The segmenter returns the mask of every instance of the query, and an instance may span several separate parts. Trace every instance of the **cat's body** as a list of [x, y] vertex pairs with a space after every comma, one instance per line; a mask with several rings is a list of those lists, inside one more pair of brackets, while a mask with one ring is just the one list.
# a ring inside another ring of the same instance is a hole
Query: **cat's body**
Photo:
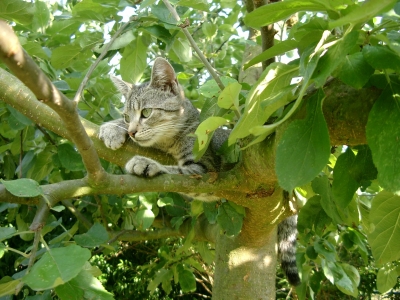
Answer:
[[[152, 177], [162, 174], [201, 174], [212, 171], [219, 171], [221, 166], [221, 159], [215, 153], [228, 137], [229, 131], [220, 129], [215, 132], [210, 146], [199, 162], [195, 162], [192, 151], [194, 146], [195, 138], [190, 135], [194, 133], [199, 124], [199, 113], [189, 100], [185, 98], [172, 67], [167, 61], [161, 58], [157, 58], [154, 63], [151, 81], [138, 86], [134, 86], [114, 77], [112, 79], [117, 88], [124, 96], [126, 100], [123, 113], [124, 118], [103, 124], [100, 128], [100, 137], [104, 142], [106, 146], [112, 149], [118, 149], [124, 144], [128, 136], [140, 146], [156, 148], [171, 155], [176, 161], [178, 165], [165, 166], [152, 159], [141, 156], [135, 156], [124, 166], [128, 172], [139, 176]], [[295, 260], [296, 221], [291, 217], [279, 224], [278, 235], [279, 255], [286, 273], [291, 284], [298, 284], [299, 280]], [[215, 201], [216, 199], [210, 195], [201, 195], [198, 199], [204, 201]], [[291, 241], [283, 241], [280, 237], [288, 239]]]

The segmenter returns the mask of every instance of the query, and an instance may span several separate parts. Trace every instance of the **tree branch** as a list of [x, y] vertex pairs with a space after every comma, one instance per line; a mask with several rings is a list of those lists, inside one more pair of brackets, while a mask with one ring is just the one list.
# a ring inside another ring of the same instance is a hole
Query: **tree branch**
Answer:
[[88, 177], [91, 184], [103, 184], [106, 180], [107, 174], [103, 169], [96, 151], [81, 122], [76, 108], [76, 104], [64, 96], [50, 81], [28, 54], [24, 51], [12, 29], [5, 21], [0, 20], [0, 58], [10, 69], [35, 95], [37, 99], [51, 107], [61, 118], [68, 134], [70, 139], [74, 142], [83, 159], [84, 164], [88, 173]]
[[[274, 24], [269, 24], [271, 25], [261, 27], [260, 29], [261, 37], [262, 45], [261, 43], [262, 48], [262, 52], [270, 48], [274, 45], [274, 37], [276, 33], [275, 29], [274, 28]], [[264, 5], [268, 5], [268, 1], [262, 0], [252, 0], [253, 4], [253, 9], [256, 9]], [[275, 57], [273, 57], [268, 60], [262, 62], [262, 64], [263, 70], [269, 65], [274, 62], [275, 62]]]
[[[187, 29], [185, 24], [181, 25], [183, 26], [180, 26], [182, 30], [185, 35], [202, 62], [216, 82], [222, 91], [225, 87], [218, 75], [214, 69], [205, 57], [202, 52], [197, 45], [189, 31]], [[170, 12], [177, 22], [180, 22], [180, 18], [177, 12], [176, 11], [169, 2], [168, 0], [163, 0], [164, 3]]]
[[[8, 104], [17, 110], [37, 124], [71, 141], [70, 135], [64, 126], [61, 126], [62, 120], [54, 110], [41, 102], [37, 101], [35, 97], [29, 89], [18, 79], [6, 71], [0, 68], [0, 100]], [[128, 142], [121, 148], [115, 151], [110, 149], [105, 146], [103, 141], [98, 138], [98, 133], [99, 127], [93, 123], [81, 117], [80, 121], [82, 122], [87, 134], [91, 139], [98, 154], [101, 158], [123, 167], [130, 158], [135, 155], [151, 156], [161, 162], [167, 164], [173, 162], [172, 158], [157, 150], [148, 148], [141, 148], [132, 142]]]

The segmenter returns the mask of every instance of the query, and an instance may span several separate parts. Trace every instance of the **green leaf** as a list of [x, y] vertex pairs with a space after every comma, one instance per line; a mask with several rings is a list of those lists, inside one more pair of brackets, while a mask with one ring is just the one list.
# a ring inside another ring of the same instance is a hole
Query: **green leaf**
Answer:
[[75, 63], [82, 61], [88, 60], [92, 56], [92, 52], [89, 49], [83, 50], [80, 45], [76, 44], [69, 45], [63, 46], [57, 48], [52, 52], [51, 63], [55, 69], [64, 69], [71, 66]]
[[301, 209], [298, 216], [298, 223], [297, 225], [299, 233], [306, 234], [308, 230], [313, 229], [313, 227], [316, 232], [321, 234], [324, 229], [327, 225], [331, 223], [331, 219], [329, 217], [325, 212], [321, 205], [321, 196], [316, 195], [309, 199], [308, 199], [306, 203]]
[[362, 52], [357, 52], [352, 54], [345, 56], [345, 59], [341, 66], [339, 67], [338, 74], [339, 79], [348, 85], [358, 89], [362, 88], [368, 81], [370, 77], [374, 72], [374, 69], [368, 64], [363, 55]]
[[218, 223], [221, 228], [221, 229], [225, 231], [227, 235], [231, 236], [239, 234], [240, 231], [242, 227], [243, 221], [244, 216], [242, 214], [238, 213], [236, 209], [227, 202], [223, 202], [218, 208], [218, 214], [217, 219]]
[[338, 158], [333, 171], [333, 175], [334, 177], [332, 185], [332, 193], [336, 203], [339, 207], [344, 208], [350, 203], [355, 193], [359, 186], [359, 184], [355, 178], [352, 175], [351, 171], [355, 162], [356, 157], [350, 148], [348, 148], [345, 153], [341, 154]]
[[207, 219], [210, 224], [214, 224], [217, 222], [218, 210], [218, 206], [216, 202], [204, 202], [203, 205], [204, 213]]
[[367, 45], [363, 47], [362, 53], [365, 59], [373, 68], [381, 70], [384, 69], [390, 69], [400, 71], [400, 56], [389, 48], [389, 47], [381, 45], [371, 46]]
[[107, 242], [109, 239], [109, 235], [106, 229], [99, 223], [95, 223], [86, 233], [74, 236], [74, 239], [78, 245], [89, 248], [96, 247], [102, 244]]
[[363, 2], [363, 4], [354, 9], [349, 13], [343, 17], [333, 21], [329, 22], [329, 28], [332, 29], [341, 26], [351, 24], [356, 25], [354, 24], [364, 23], [368, 21], [374, 17], [382, 12], [390, 10], [395, 4], [398, 0], [384, 0], [380, 1], [369, 1]]
[[135, 217], [138, 224], [138, 226], [141, 230], [145, 230], [151, 227], [155, 218], [155, 216], [152, 210], [151, 209], [143, 208], [138, 210]]
[[271, 24], [289, 17], [293, 14], [300, 11], [325, 11], [326, 7], [316, 1], [312, 1], [304, 0], [300, 1], [296, 0], [287, 0], [282, 2], [270, 3], [268, 5], [264, 5], [247, 14], [244, 18], [245, 25], [255, 28], [257, 28]]
[[0, 297], [4, 299], [9, 299], [7, 298], [3, 298], [4, 296], [11, 295], [15, 294], [15, 293], [17, 286], [22, 282], [19, 280], [14, 280], [10, 277], [3, 277], [0, 281]]
[[28, 41], [27, 43], [23, 45], [24, 50], [29, 54], [29, 55], [38, 57], [46, 60], [49, 59], [50, 56], [45, 52], [40, 44], [41, 43], [39, 43], [35, 41]]
[[376, 281], [378, 291], [382, 294], [386, 293], [394, 287], [397, 282], [397, 278], [398, 276], [396, 269], [392, 267], [385, 266], [385, 267], [379, 269], [377, 276], [377, 283]]
[[197, 242], [195, 246], [196, 249], [200, 254], [202, 258], [207, 264], [211, 265], [215, 260], [215, 252], [209, 248], [208, 243], [209, 242]]
[[259, 79], [247, 95], [244, 112], [229, 136], [229, 144], [231, 145], [238, 139], [243, 138], [251, 134], [255, 134], [260, 135], [261, 133], [252, 131], [253, 129], [264, 124], [271, 115], [279, 108], [287, 103], [289, 93], [291, 93], [292, 88], [290, 85], [292, 78], [298, 71], [298, 67], [279, 63], [271, 63], [261, 75]]
[[65, 283], [78, 275], [81, 271], [84, 265], [90, 257], [91, 255], [89, 250], [76, 245], [71, 245], [71, 246], [60, 248], [50, 249], [43, 255], [41, 259], [34, 264], [30, 272], [22, 278], [22, 281], [28, 285], [32, 289], [37, 291], [49, 289]]
[[163, 197], [165, 198], [160, 198], [157, 202], [157, 204], [159, 207], [170, 206], [174, 205], [174, 203], [173, 199], [168, 197]]
[[359, 35], [359, 31], [352, 31], [339, 40], [332, 46], [328, 50], [320, 59], [316, 68], [314, 72], [313, 80], [316, 82], [316, 86], [319, 87], [324, 85], [327, 79], [332, 73], [342, 62], [345, 58], [348, 53], [352, 50], [357, 43]]
[[[117, 37], [108, 50], [108, 51], [120, 49], [125, 47], [131, 43], [135, 38], [135, 37], [132, 31], [128, 31], [123, 34], [122, 34], [118, 37]], [[96, 52], [101, 53], [106, 45], [109, 45], [107, 44], [106, 44], [99, 48], [96, 48], [95, 50]]]
[[320, 202], [322, 207], [327, 215], [331, 218], [334, 223], [339, 224], [344, 223], [344, 219], [342, 215], [341, 210], [339, 210], [338, 206], [333, 197], [331, 191], [329, 180], [326, 175], [319, 177], [315, 178], [312, 182], [312, 187], [313, 191], [321, 196]]
[[173, 201], [174, 205], [167, 205], [165, 208], [167, 212], [170, 216], [176, 217], [180, 217], [188, 214], [186, 209], [189, 207], [181, 195], [177, 193], [166, 193], [165, 197], [171, 198]]
[[74, 149], [72, 145], [71, 145], [67, 143], [59, 145], [58, 144], [57, 150], [58, 148], [58, 157], [62, 165], [62, 166], [71, 171], [80, 171], [84, 169], [84, 167], [81, 155]]
[[216, 129], [223, 125], [227, 122], [225, 118], [219, 117], [209, 117], [209, 118], [202, 122], [198, 127], [195, 132], [196, 137], [197, 136], [194, 153], [196, 153], [195, 158], [197, 161], [207, 149], [208, 146], [212, 139], [213, 134]]
[[204, 22], [202, 25], [202, 30], [204, 34], [208, 39], [212, 39], [216, 34], [218, 29], [218, 26], [215, 24], [211, 22]]
[[13, 227], [0, 227], [0, 241], [1, 241], [10, 237], [16, 232], [16, 229]]
[[218, 105], [222, 108], [229, 109], [233, 107], [237, 109], [238, 111], [239, 107], [239, 96], [242, 86], [242, 85], [236, 82], [234, 82], [225, 87], [225, 88], [221, 93], [218, 98]]
[[152, 13], [162, 22], [175, 25], [177, 22], [168, 9], [162, 1], [159, 1], [159, 3], [155, 5], [152, 5], [151, 8]]
[[114, 298], [112, 294], [105, 290], [100, 281], [96, 278], [89, 272], [83, 269], [78, 275], [66, 283], [58, 286], [54, 289], [57, 295], [61, 300], [71, 300], [94, 299], [109, 300], [113, 300]]
[[367, 140], [371, 150], [374, 163], [378, 170], [378, 179], [381, 186], [385, 189], [392, 192], [400, 191], [400, 172], [397, 171], [400, 169], [400, 150], [398, 138], [400, 135], [400, 128], [397, 123], [400, 119], [400, 85], [393, 83], [386, 87], [375, 103], [369, 115], [368, 121], [366, 129]]
[[184, 269], [179, 271], [179, 283], [182, 290], [182, 292], [186, 293], [193, 292], [196, 290], [196, 282], [195, 277], [191, 271]]
[[185, 6], [193, 8], [197, 10], [205, 11], [208, 12], [209, 10], [209, 5], [206, 0], [181, 0], [175, 5], [180, 6]]
[[303, 185], [315, 178], [327, 163], [330, 155], [330, 144], [328, 130], [321, 108], [324, 95], [321, 90], [308, 100], [307, 107], [307, 117], [303, 120], [297, 120], [292, 122], [282, 136], [277, 147], [276, 162], [276, 171], [279, 183], [281, 187], [288, 191], [292, 190], [297, 186]]
[[120, 70], [122, 79], [130, 83], [137, 83], [141, 77], [147, 66], [147, 52], [146, 54], [147, 46], [144, 44], [142, 36], [138, 36], [129, 46], [125, 47], [120, 63]]
[[56, 20], [58, 21], [51, 23], [51, 27], [47, 28], [46, 32], [51, 35], [64, 35], [69, 36], [73, 34], [78, 30], [82, 23], [74, 19], [67, 19], [65, 20]]
[[153, 36], [163, 41], [168, 45], [169, 45], [173, 42], [173, 38], [170, 32], [165, 27], [158, 25], [152, 25], [154, 26], [149, 26], [143, 27], [143, 31], [144, 30], [148, 32]]
[[339, 278], [335, 277], [335, 286], [342, 292], [348, 295], [350, 295], [356, 298], [358, 295], [358, 291], [357, 287], [358, 287], [360, 281], [360, 277], [358, 272], [356, 268], [348, 264], [342, 263], [338, 263], [335, 265], [339, 266], [340, 273]]
[[54, 153], [51, 151], [44, 150], [37, 155], [35, 163], [32, 168], [28, 169], [27, 176], [32, 179], [38, 181], [40, 181], [50, 174], [54, 167], [52, 160]]
[[14, 21], [21, 24], [27, 25], [31, 24], [36, 11], [34, 3], [29, 3], [25, 1], [21, 0], [0, 0], [0, 17], [7, 20]]
[[281, 55], [289, 51], [294, 49], [298, 47], [298, 42], [295, 40], [286, 40], [276, 44], [270, 48], [266, 50], [252, 59], [244, 65], [244, 70], [254, 65], [263, 61], [265, 61], [273, 57]]
[[32, 26], [34, 31], [39, 31], [43, 33], [44, 33], [45, 29], [47, 26], [50, 20], [50, 12], [48, 8], [46, 3], [41, 1], [35, 1], [35, 10], [36, 8], [35, 14], [33, 18]]
[[316, 252], [328, 261], [332, 262], [336, 261], [336, 252], [334, 248], [327, 240], [323, 239], [317, 239], [316, 241], [315, 239], [314, 245], [313, 245]]
[[74, 5], [72, 9], [72, 14], [74, 18], [82, 21], [88, 21], [93, 20], [101, 22], [114, 21], [121, 18], [117, 16], [118, 10], [117, 6], [110, 5], [103, 5], [100, 3], [96, 3], [96, 1], [90, 0], [83, 0]]
[[[221, 90], [218, 85], [214, 79], [205, 82], [199, 89], [199, 93], [208, 98], [216, 97], [221, 91]], [[219, 79], [221, 79], [222, 83], [226, 86], [232, 83], [236, 83], [238, 81], [230, 77], [223, 76]]]
[[192, 60], [192, 49], [191, 49], [189, 41], [185, 38], [177, 37], [179, 38], [175, 38], [171, 48], [175, 54], [181, 62], [188, 62]]
[[373, 226], [373, 231], [368, 234], [368, 241], [377, 265], [379, 266], [392, 261], [400, 259], [400, 204], [400, 196], [394, 195], [386, 191], [382, 191], [373, 198], [369, 219]]
[[5, 181], [1, 179], [0, 180], [0, 181], [9, 192], [14, 195], [18, 197], [35, 197], [40, 195], [44, 193], [39, 185], [39, 183], [31, 179], [25, 178], [21, 178], [23, 179], [19, 179], [10, 181]]
[[155, 275], [154, 277], [150, 282], [147, 288], [151, 293], [153, 293], [159, 285], [163, 282], [167, 281], [171, 281], [173, 276], [173, 272], [170, 270], [166, 270], [168, 269], [161, 268]]

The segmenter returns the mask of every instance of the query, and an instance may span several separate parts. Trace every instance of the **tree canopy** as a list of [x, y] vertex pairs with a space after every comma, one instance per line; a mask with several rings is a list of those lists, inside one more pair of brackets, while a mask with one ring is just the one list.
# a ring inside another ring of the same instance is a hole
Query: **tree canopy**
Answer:
[[[275, 298], [322, 299], [369, 298], [375, 293], [394, 299], [399, 295], [400, 257], [400, 98], [400, 5], [397, 1], [317, 0], [253, 1], [215, 0], [87, 0], [47, 1], [1, 0], [0, 8], [0, 299], [202, 299], [271, 299]], [[193, 135], [197, 137], [194, 153], [198, 159], [205, 152], [215, 130], [221, 126], [233, 130], [220, 152], [226, 163], [224, 171], [196, 176], [163, 175], [150, 180], [125, 174], [123, 167], [133, 155], [140, 154], [165, 163], [173, 163], [171, 158], [153, 149], [141, 148], [128, 140], [120, 150], [110, 150], [98, 139], [99, 125], [120, 117], [124, 101], [110, 80], [110, 75], [119, 76], [129, 83], [149, 82], [152, 62], [159, 56], [167, 58], [174, 68], [186, 95], [200, 111], [201, 124]], [[298, 287], [291, 289], [278, 266], [275, 246], [277, 224], [291, 214], [298, 214], [298, 238], [297, 263], [302, 281]], [[207, 203], [188, 199], [182, 193], [215, 193], [221, 201]], [[282, 190], [293, 191], [293, 199], [287, 204], [282, 197]]]

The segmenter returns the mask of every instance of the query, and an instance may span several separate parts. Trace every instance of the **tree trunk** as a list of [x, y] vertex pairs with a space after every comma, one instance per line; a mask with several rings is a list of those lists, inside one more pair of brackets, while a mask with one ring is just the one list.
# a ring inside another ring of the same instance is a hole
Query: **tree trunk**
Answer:
[[274, 230], [266, 236], [264, 245], [260, 247], [255, 247], [246, 243], [239, 237], [233, 238], [220, 234], [216, 243], [216, 253], [213, 292], [213, 299], [216, 300], [263, 299], [267, 300], [275, 299], [275, 279], [277, 255], [276, 254], [276, 230]]

